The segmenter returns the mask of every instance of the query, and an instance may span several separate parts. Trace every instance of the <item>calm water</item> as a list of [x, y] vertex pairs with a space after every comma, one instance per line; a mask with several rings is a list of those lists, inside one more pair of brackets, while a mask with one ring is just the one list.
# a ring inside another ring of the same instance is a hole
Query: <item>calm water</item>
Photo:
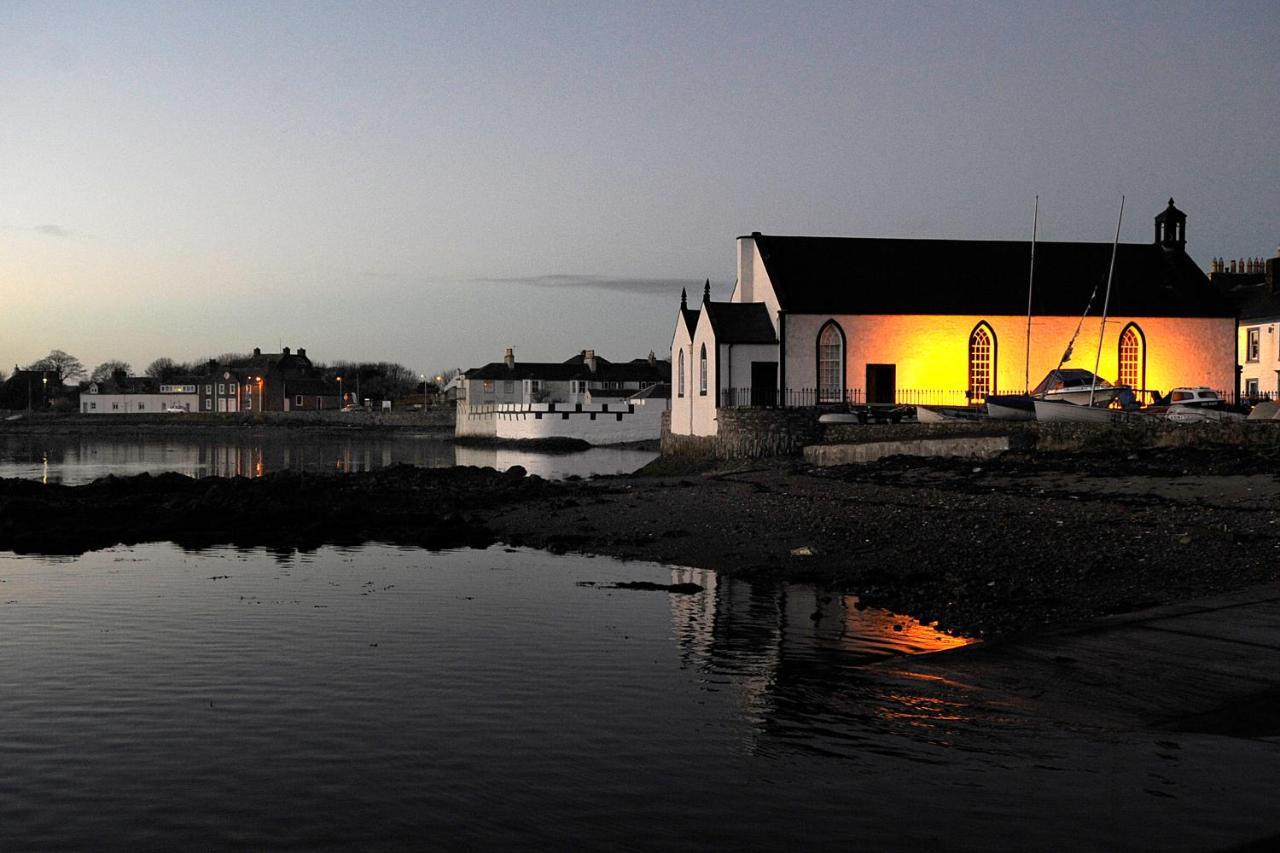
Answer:
[[[1241, 757], [1213, 738], [1181, 744], [1173, 766], [1150, 735], [1083, 734], [1034, 725], [1011, 708], [980, 708], [963, 684], [895, 676], [891, 655], [950, 647], [962, 642], [910, 621], [802, 586], [754, 586], [691, 570], [501, 549], [438, 553], [374, 546], [297, 555], [223, 549], [194, 553], [156, 544], [57, 560], [0, 555], [0, 849], [862, 849], [1125, 848], [1204, 849], [1237, 814], [1264, 826], [1272, 808], [1275, 755]], [[706, 589], [694, 595], [615, 590], [602, 585], [620, 580], [696, 581]], [[1250, 780], [1234, 790], [1204, 770], [1224, 765]], [[1158, 798], [1147, 794], [1155, 770], [1177, 783]], [[1231, 810], [1199, 814], [1213, 796], [1230, 798]]]
[[506, 449], [456, 447], [439, 434], [330, 436], [280, 431], [258, 433], [246, 432], [225, 431], [212, 436], [189, 435], [176, 437], [143, 435], [130, 439], [117, 436], [33, 435], [0, 435], [0, 477], [13, 477], [76, 485], [111, 474], [125, 476], [143, 473], [175, 472], [191, 476], [257, 476], [285, 470], [345, 473], [367, 471], [402, 463], [426, 467], [461, 465], [487, 466], [503, 470], [520, 464], [531, 473], [548, 478], [630, 473], [657, 457], [655, 453], [628, 448], [596, 448], [572, 454], [545, 454]]

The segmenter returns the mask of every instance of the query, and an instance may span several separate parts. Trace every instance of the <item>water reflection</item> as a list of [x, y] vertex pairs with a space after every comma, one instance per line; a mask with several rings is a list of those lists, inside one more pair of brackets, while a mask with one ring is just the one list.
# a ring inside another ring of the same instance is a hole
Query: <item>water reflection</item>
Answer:
[[175, 472], [189, 476], [258, 477], [281, 471], [355, 473], [403, 464], [425, 467], [447, 467], [457, 464], [495, 467], [501, 471], [519, 464], [531, 473], [550, 478], [631, 472], [650, 461], [656, 454], [632, 449], [595, 448], [581, 453], [551, 455], [504, 449], [456, 447], [441, 434], [359, 436], [299, 435], [278, 432], [256, 433], [246, 430], [243, 434], [233, 431], [175, 437], [148, 435], [134, 437], [63, 435], [0, 435], [0, 476], [40, 480], [45, 483], [80, 484], [108, 475], [125, 476], [147, 473]]
[[868, 740], [867, 732], [907, 731], [920, 740], [945, 742], [949, 731], [966, 719], [968, 703], [964, 684], [885, 671], [868, 674], [866, 664], [891, 656], [942, 651], [968, 645], [972, 640], [943, 633], [912, 618], [861, 605], [856, 596], [831, 594], [808, 585], [751, 583], [697, 569], [675, 568], [671, 573], [673, 583], [697, 583], [707, 590], [700, 595], [670, 597], [675, 636], [683, 664], [703, 673], [705, 690], [733, 690], [755, 734], [754, 749], [765, 752], [801, 751], [852, 755], [863, 749], [885, 749], [883, 740]]

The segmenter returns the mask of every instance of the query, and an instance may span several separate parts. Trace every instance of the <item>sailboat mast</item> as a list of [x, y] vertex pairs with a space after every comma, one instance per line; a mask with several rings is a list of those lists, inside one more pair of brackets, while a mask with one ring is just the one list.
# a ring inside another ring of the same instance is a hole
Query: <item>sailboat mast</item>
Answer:
[[1031, 244], [1031, 255], [1029, 279], [1028, 296], [1024, 374], [1024, 392], [1029, 391], [1029, 368], [1033, 287], [1034, 281], [1035, 253], [1038, 223], [1038, 193], [1035, 198], [1035, 206], [1033, 216], [1033, 232]]
[[1098, 344], [1090, 392], [1089, 406], [1093, 406], [1098, 380], [1098, 372], [1102, 347], [1105, 336], [1105, 328], [1109, 304], [1109, 299], [1118, 246], [1118, 240], [1121, 226], [1125, 198], [1122, 193], [1120, 209], [1113, 246], [1102, 313]]

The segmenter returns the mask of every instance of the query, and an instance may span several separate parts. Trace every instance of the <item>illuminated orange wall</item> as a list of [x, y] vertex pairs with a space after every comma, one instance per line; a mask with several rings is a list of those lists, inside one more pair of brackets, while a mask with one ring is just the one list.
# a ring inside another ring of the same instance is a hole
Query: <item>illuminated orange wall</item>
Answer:
[[[846, 387], [864, 389], [866, 363], [895, 364], [897, 389], [962, 391], [968, 386], [968, 341], [974, 326], [985, 320], [996, 334], [996, 391], [1012, 393], [1024, 391], [1026, 317], [913, 315], [849, 316], [793, 315], [786, 317], [786, 385], [792, 389], [816, 387], [816, 340], [823, 323], [833, 318], [842, 326], [846, 339]], [[1118, 344], [1121, 331], [1132, 321], [1144, 332], [1146, 347], [1146, 388], [1165, 392], [1177, 385], [1205, 385], [1225, 391], [1234, 391], [1237, 343], [1234, 319], [1141, 318], [1111, 317], [1108, 321], [1098, 373], [1112, 382], [1118, 377]], [[1030, 385], [1036, 385], [1058, 362], [1079, 321], [1079, 317], [1035, 317], [1031, 326]], [[1071, 358], [1064, 366], [1093, 370], [1099, 333], [1099, 318], [1086, 318]]]

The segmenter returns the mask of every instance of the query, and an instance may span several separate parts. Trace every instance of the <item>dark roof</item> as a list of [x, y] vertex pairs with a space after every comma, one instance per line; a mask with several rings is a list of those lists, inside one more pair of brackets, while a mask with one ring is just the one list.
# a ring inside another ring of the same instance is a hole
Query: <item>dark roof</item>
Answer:
[[704, 307], [718, 343], [743, 344], [777, 344], [776, 333], [763, 303], [731, 303], [703, 302]]
[[527, 362], [516, 361], [510, 369], [503, 360], [465, 371], [467, 379], [490, 379], [507, 381], [529, 379], [548, 381], [560, 381], [581, 380], [592, 382], [660, 381], [670, 377], [670, 361], [656, 360], [651, 364], [648, 359], [636, 359], [630, 362], [614, 363], [600, 356], [595, 356], [596, 370], [592, 372], [586, 363], [584, 353], [579, 353], [561, 363]]
[[1267, 259], [1265, 273], [1213, 273], [1210, 277], [1213, 286], [1234, 306], [1241, 321], [1254, 321], [1280, 317], [1280, 293], [1276, 292], [1275, 282], [1277, 259]]
[[689, 334], [692, 337], [696, 328], [699, 318], [700, 311], [697, 309], [681, 308], [680, 313]]
[[[794, 313], [845, 314], [962, 314], [1017, 315], [1026, 313], [1031, 246], [1030, 242], [808, 237], [753, 235], [782, 309]], [[1119, 244], [1109, 310], [1114, 315], [1186, 317], [1233, 317], [1233, 309], [1210, 285], [1206, 276], [1185, 252], [1152, 244]], [[1037, 242], [1033, 314], [1074, 317], [1082, 313], [1096, 284], [1100, 290], [1092, 312], [1100, 312], [1112, 249], [1109, 243]]]

